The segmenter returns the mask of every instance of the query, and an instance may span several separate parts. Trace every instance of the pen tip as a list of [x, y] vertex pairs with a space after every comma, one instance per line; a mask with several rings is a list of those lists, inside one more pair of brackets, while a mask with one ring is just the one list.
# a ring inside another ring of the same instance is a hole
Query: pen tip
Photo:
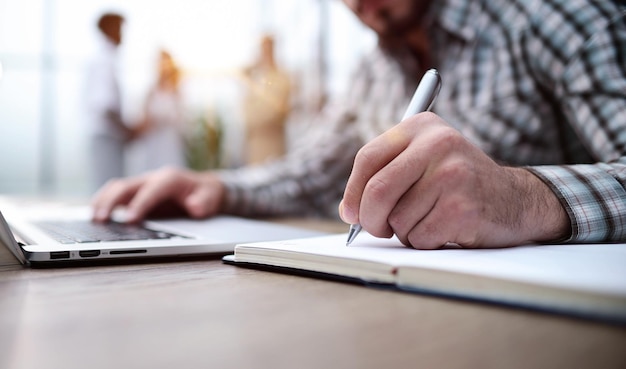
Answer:
[[346, 240], [346, 246], [349, 246], [355, 238], [361, 229], [361, 226], [357, 224], [358, 225], [353, 225], [355, 224], [351, 225], [350, 226], [347, 242]]

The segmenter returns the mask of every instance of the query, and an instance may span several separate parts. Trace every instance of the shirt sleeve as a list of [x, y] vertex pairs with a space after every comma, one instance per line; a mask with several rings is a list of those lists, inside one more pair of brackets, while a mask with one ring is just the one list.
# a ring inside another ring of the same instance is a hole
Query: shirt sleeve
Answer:
[[[593, 29], [592, 34], [581, 42], [581, 47], [569, 57], [564, 66], [561, 80], [557, 81], [554, 89], [556, 98], [564, 112], [564, 116], [594, 160], [595, 164], [582, 164], [562, 166], [541, 166], [528, 168], [551, 187], [568, 213], [571, 221], [571, 235], [565, 242], [579, 243], [588, 242], [609, 242], [626, 241], [626, 158], [625, 154], [626, 142], [626, 22], [623, 15], [606, 14], [596, 14], [585, 22], [585, 29]], [[576, 17], [582, 22], [586, 18], [579, 12]]]
[[529, 169], [550, 186], [559, 199], [569, 215], [571, 223], [571, 236], [562, 242], [578, 243], [593, 242], [614, 242], [626, 240], [626, 192], [624, 188], [624, 181], [626, 177], [626, 165], [619, 163], [604, 164], [600, 163], [593, 165], [547, 166], [533, 167]]
[[90, 62], [87, 70], [85, 94], [85, 102], [87, 107], [92, 113], [106, 116], [106, 112], [114, 112], [119, 110], [119, 104], [118, 87], [116, 83], [115, 66], [109, 55], [104, 55], [99, 58], [97, 58]]

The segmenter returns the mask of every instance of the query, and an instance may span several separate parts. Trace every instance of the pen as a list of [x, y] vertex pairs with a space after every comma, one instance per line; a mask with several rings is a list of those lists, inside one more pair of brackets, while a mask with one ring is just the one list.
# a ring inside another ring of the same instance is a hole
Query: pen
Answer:
[[[402, 118], [402, 121], [420, 112], [427, 111], [430, 109], [441, 87], [441, 77], [436, 69], [428, 69], [420, 81], [412, 98]], [[351, 224], [349, 230], [346, 246], [350, 245], [356, 237], [362, 228], [360, 224]]]

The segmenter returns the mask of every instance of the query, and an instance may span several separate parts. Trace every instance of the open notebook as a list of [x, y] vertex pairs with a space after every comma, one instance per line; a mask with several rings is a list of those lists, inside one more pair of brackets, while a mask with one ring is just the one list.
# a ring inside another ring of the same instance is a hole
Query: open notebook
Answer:
[[346, 234], [283, 241], [242, 244], [236, 246], [234, 256], [225, 257], [225, 261], [240, 265], [278, 268], [326, 277], [334, 277], [408, 291], [488, 302], [617, 322], [626, 323], [626, 244], [560, 245], [532, 245], [510, 248], [479, 250], [449, 249], [426, 251], [407, 248], [396, 239], [378, 239], [364, 232], [350, 247], [345, 246]]

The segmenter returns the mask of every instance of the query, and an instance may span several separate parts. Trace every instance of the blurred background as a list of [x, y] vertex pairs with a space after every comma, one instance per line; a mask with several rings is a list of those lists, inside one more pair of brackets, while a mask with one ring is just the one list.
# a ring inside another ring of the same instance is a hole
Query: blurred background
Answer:
[[[166, 49], [179, 69], [185, 133], [185, 165], [197, 169], [235, 167], [252, 162], [246, 155], [246, 109], [253, 105], [246, 101], [250, 94], [252, 70], [262, 48], [263, 36], [272, 35], [275, 62], [289, 79], [288, 106], [284, 119], [286, 152], [295, 138], [312, 123], [310, 117], [320, 109], [328, 97], [340, 94], [347, 88], [346, 80], [357, 59], [374, 46], [375, 38], [339, 0], [135, 0], [115, 1], [93, 0], [0, 0], [0, 194], [88, 196], [94, 191], [89, 184], [89, 167], [86, 117], [81, 103], [86, 65], [93, 51], [97, 34], [96, 22], [102, 13], [112, 11], [124, 15], [123, 41], [119, 49], [119, 77], [124, 121], [131, 125], [143, 119], [145, 99], [155, 82], [159, 52]], [[126, 173], [132, 175], [147, 170], [142, 161], [146, 150], [131, 142], [126, 149]]]

